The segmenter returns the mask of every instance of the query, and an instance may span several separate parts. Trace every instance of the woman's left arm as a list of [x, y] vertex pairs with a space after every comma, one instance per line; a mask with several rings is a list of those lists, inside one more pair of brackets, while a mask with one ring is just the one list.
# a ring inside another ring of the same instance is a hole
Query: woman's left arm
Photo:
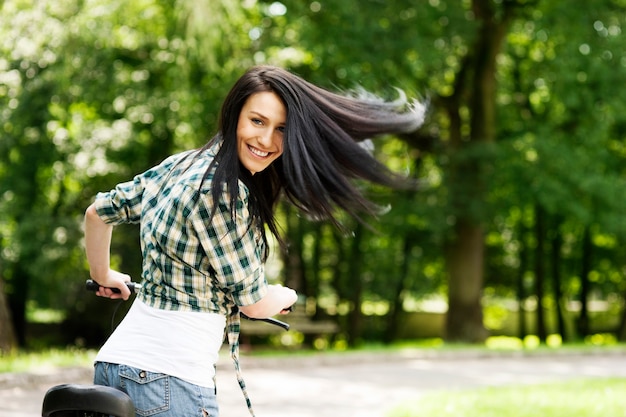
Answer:
[[270, 285], [265, 296], [255, 303], [247, 306], [239, 306], [239, 310], [243, 313], [252, 318], [266, 318], [271, 317], [280, 313], [286, 314], [288, 312], [288, 308], [294, 304], [297, 300], [297, 293], [293, 289], [279, 285]]

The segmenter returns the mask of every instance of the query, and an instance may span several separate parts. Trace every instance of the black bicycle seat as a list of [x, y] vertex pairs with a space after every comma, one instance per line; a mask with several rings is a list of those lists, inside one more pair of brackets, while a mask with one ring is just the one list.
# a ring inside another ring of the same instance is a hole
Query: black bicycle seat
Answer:
[[102, 415], [120, 417], [135, 417], [135, 410], [131, 399], [127, 394], [117, 389], [108, 386], [92, 385], [63, 384], [52, 387], [48, 390], [44, 397], [42, 408], [42, 417], [56, 417], [75, 416], [79, 413], [95, 413], [92, 415]]

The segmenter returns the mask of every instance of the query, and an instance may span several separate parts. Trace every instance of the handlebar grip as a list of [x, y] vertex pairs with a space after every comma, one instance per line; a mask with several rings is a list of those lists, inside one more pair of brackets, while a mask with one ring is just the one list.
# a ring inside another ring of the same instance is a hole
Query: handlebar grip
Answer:
[[[86, 290], [95, 292], [99, 290], [100, 285], [95, 281], [91, 279], [87, 279], [89, 280], [86, 280]], [[139, 290], [140, 286], [138, 283], [132, 282], [127, 282], [126, 284], [132, 294], [137, 293]], [[111, 290], [115, 293], [120, 293], [121, 291], [117, 288], [111, 288]]]
[[240, 312], [241, 317], [247, 320], [254, 321], [262, 321], [269, 324], [275, 325], [284, 329], [284, 330], [288, 330], [290, 329], [290, 325], [289, 324], [273, 318], [252, 318]]

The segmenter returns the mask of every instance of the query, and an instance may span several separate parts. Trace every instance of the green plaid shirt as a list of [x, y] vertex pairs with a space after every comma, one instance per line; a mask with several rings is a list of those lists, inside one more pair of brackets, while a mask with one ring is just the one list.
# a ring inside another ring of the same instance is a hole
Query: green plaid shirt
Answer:
[[[219, 147], [219, 143], [195, 159], [191, 151], [171, 156], [159, 165], [137, 176], [131, 181], [119, 184], [112, 191], [97, 194], [95, 205], [99, 216], [108, 224], [139, 223], [143, 258], [142, 277], [142, 290], [138, 296], [146, 304], [161, 309], [213, 312], [229, 315], [233, 303], [243, 306], [257, 302], [267, 293], [267, 287], [262, 260], [264, 247], [259, 224], [250, 226], [251, 219], [248, 209], [249, 192], [245, 185], [239, 181], [239, 193], [236, 208], [236, 218], [232, 218], [227, 191], [224, 192], [220, 201], [214, 202], [211, 195], [212, 171], [201, 185], [203, 176]], [[215, 205], [217, 209], [211, 219], [211, 211]]]
[[[98, 215], [108, 224], [139, 223], [143, 258], [142, 275], [142, 287], [137, 297], [148, 305], [161, 309], [212, 312], [227, 315], [227, 332], [231, 356], [234, 362], [237, 378], [250, 413], [254, 414], [241, 372], [238, 355], [240, 320], [238, 310], [232, 310], [233, 305], [246, 306], [259, 301], [268, 291], [262, 259], [265, 247], [261, 234], [260, 224], [252, 224], [248, 208], [249, 190], [240, 181], [234, 219], [230, 210], [228, 194], [224, 188], [221, 200], [215, 202], [211, 195], [213, 171], [202, 181], [204, 175], [221, 144], [218, 143], [195, 159], [191, 151], [173, 155], [157, 166], [137, 176], [131, 181], [119, 184], [111, 192], [97, 194], [95, 203]], [[214, 206], [218, 206], [212, 218], [211, 211]]]

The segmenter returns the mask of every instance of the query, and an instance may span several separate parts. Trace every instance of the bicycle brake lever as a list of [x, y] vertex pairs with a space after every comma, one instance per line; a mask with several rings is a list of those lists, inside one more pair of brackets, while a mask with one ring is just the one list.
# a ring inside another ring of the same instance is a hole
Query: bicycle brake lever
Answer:
[[252, 318], [240, 312], [241, 317], [247, 320], [254, 321], [261, 321], [265, 322], [269, 324], [275, 325], [284, 329], [284, 330], [288, 330], [290, 329], [290, 325], [289, 324], [273, 318]]
[[[241, 312], [237, 305], [233, 305], [231, 308], [231, 314], [236, 314], [238, 311], [242, 318], [251, 321], [261, 321], [270, 324], [275, 325], [284, 329], [285, 330], [289, 330], [290, 326], [289, 324], [273, 318], [252, 318]], [[283, 310], [286, 311], [293, 311], [292, 307], [289, 307]]]

